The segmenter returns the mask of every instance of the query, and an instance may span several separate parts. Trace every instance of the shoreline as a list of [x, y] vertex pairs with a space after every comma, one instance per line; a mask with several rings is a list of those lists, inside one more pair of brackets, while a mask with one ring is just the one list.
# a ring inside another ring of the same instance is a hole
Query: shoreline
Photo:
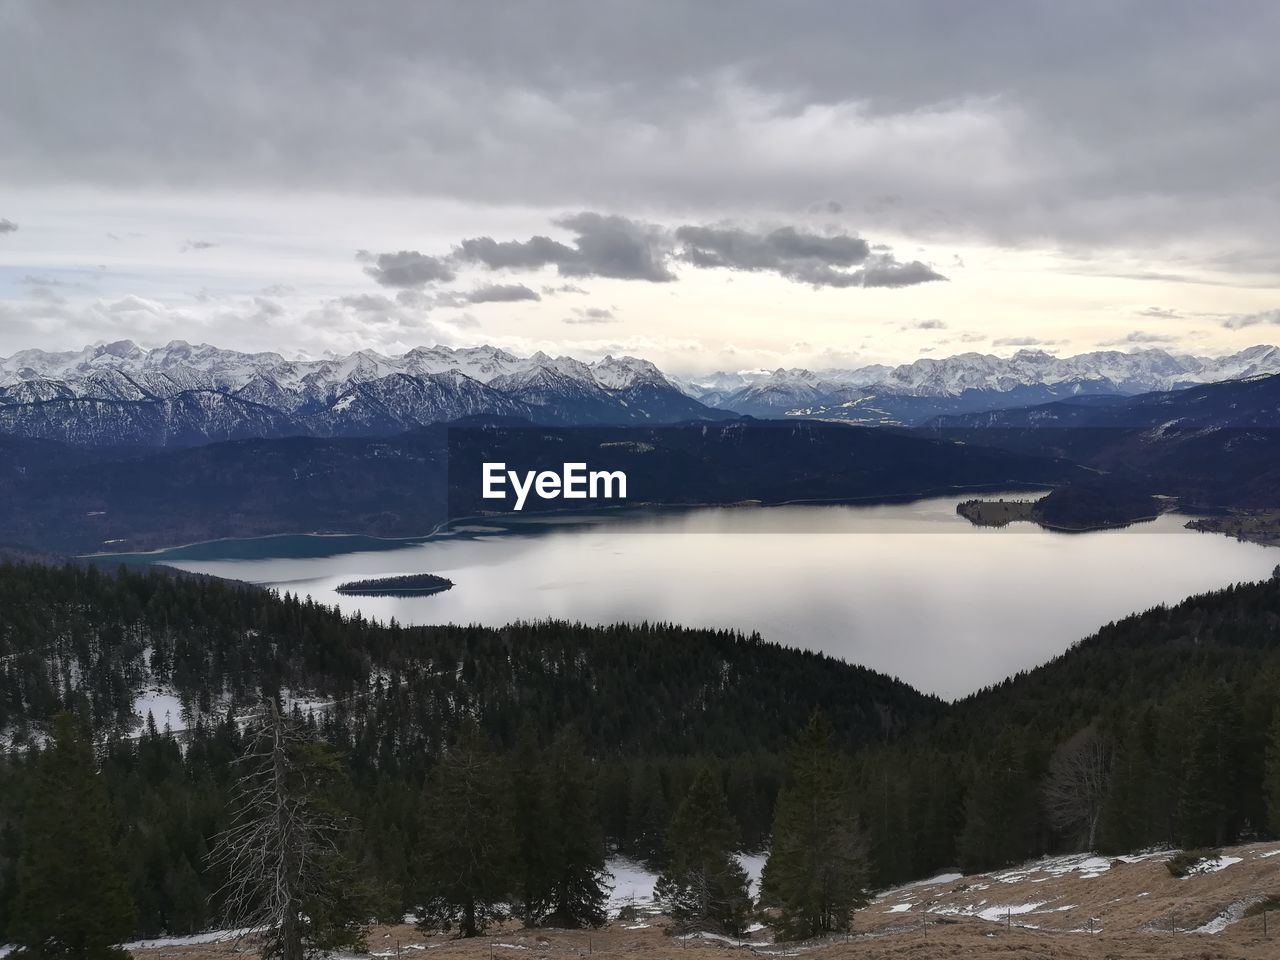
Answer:
[[[695, 502], [663, 503], [643, 501], [594, 508], [589, 510], [566, 508], [520, 513], [506, 512], [463, 516], [440, 521], [426, 533], [401, 536], [380, 536], [366, 533], [316, 530], [312, 531], [282, 532], [248, 536], [226, 536], [134, 551], [100, 551], [70, 555], [73, 559], [90, 561], [117, 560], [122, 563], [141, 562], [150, 557], [162, 563], [162, 554], [226, 543], [244, 543], [291, 538], [301, 538], [318, 540], [347, 538], [374, 541], [387, 546], [371, 548], [389, 550], [421, 544], [452, 535], [447, 528], [457, 525], [512, 520], [524, 521], [517, 526], [531, 525], [540, 519], [576, 521], [623, 516], [629, 513], [661, 512], [682, 510], [766, 508], [782, 506], [874, 506], [910, 503], [956, 495], [990, 493], [1045, 493], [1055, 488], [1047, 484], [1012, 480], [1004, 484], [954, 485], [901, 494], [843, 498], [797, 499], [770, 501], [750, 498], [728, 502]], [[506, 535], [514, 531], [508, 529], [500, 531]]]

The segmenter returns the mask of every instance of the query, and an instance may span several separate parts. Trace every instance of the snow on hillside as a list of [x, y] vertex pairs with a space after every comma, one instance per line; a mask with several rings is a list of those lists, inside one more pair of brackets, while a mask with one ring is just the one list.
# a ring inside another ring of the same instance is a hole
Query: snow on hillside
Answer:
[[1113, 931], [1217, 934], [1246, 919], [1249, 907], [1274, 890], [1280, 880], [1279, 843], [1264, 843], [1234, 848], [1204, 862], [1183, 877], [1173, 877], [1165, 865], [1176, 851], [1165, 850], [1110, 858], [1088, 854], [1046, 858], [1003, 870], [967, 876], [949, 873], [881, 892], [859, 916], [860, 929], [901, 928], [902, 923], [934, 923], [938, 917], [973, 918], [1025, 929], [1078, 933]]

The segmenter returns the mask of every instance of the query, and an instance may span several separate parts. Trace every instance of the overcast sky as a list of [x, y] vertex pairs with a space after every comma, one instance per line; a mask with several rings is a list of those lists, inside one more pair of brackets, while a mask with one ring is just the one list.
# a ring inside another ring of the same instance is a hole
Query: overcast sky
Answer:
[[860, 2], [841, 0], [414, 2], [9, 2], [0, 5], [0, 354], [126, 338], [151, 346], [174, 338], [290, 353], [493, 343], [519, 352], [636, 353], [675, 371], [859, 364], [1041, 345], [1055, 353], [1147, 346], [1214, 354], [1280, 338], [1280, 5], [1272, 1]]

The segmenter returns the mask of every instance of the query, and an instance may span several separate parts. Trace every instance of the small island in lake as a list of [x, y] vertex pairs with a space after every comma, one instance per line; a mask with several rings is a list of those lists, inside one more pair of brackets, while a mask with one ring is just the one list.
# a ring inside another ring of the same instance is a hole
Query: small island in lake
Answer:
[[336, 593], [347, 595], [380, 596], [425, 596], [448, 590], [454, 585], [451, 580], [432, 574], [414, 574], [397, 576], [376, 578], [344, 582], [335, 588]]
[[1064, 532], [1083, 532], [1118, 528], [1141, 522], [1153, 520], [1175, 505], [1170, 499], [1151, 494], [1139, 486], [1112, 478], [1090, 482], [1079, 482], [1058, 488], [1038, 500], [968, 500], [957, 505], [957, 513], [976, 525], [1001, 527], [1014, 522], [1029, 521], [1049, 530]]

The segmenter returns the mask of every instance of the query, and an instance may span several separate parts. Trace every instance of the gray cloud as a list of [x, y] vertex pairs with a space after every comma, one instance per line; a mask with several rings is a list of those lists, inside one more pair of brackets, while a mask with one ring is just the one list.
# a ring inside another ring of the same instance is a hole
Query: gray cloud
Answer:
[[900, 263], [885, 246], [875, 253], [863, 238], [843, 233], [821, 234], [789, 226], [759, 232], [731, 226], [680, 225], [673, 229], [612, 214], [581, 212], [554, 220], [555, 224], [575, 234], [571, 245], [538, 234], [527, 240], [499, 240], [486, 236], [463, 239], [448, 258], [459, 265], [474, 265], [493, 270], [534, 270], [552, 265], [565, 277], [596, 277], [669, 283], [677, 278], [669, 263], [677, 262], [700, 269], [720, 269], [774, 273], [797, 282], [826, 287], [897, 287], [947, 279], [919, 261]]
[[612, 310], [607, 308], [592, 307], [590, 308], [578, 308], [573, 311], [573, 315], [563, 319], [563, 323], [578, 325], [606, 324], [618, 322]]
[[799, 231], [791, 227], [783, 227], [764, 234], [752, 233], [742, 229], [693, 226], [681, 226], [675, 230], [676, 237], [684, 246], [679, 258], [698, 267], [717, 267], [754, 271], [771, 271], [793, 276], [817, 266], [850, 266], [864, 262], [870, 253], [867, 242], [858, 237], [844, 236], [828, 237]]
[[847, 234], [823, 235], [785, 227], [760, 234], [737, 228], [690, 226], [677, 227], [675, 237], [683, 246], [676, 255], [680, 260], [698, 267], [773, 272], [792, 280], [818, 286], [838, 287], [899, 287], [946, 278], [919, 261], [900, 263], [889, 253], [873, 253], [867, 241]]
[[468, 292], [465, 296], [466, 301], [473, 304], [497, 302], [540, 301], [541, 297], [537, 292], [522, 284], [492, 284], [480, 286]]
[[1177, 310], [1156, 306], [1151, 306], [1135, 312], [1138, 315], [1158, 319], [1179, 319], [1182, 315]]
[[[210, 4], [197, 15], [161, 0], [139, 0], [123, 15], [107, 5], [24, 4], [6, 15], [0, 37], [0, 119], [7, 134], [0, 175], [13, 186], [87, 184], [109, 188], [352, 190], [553, 208], [617, 206], [712, 216], [786, 213], [809, 208], [816, 197], [897, 198], [873, 204], [872, 227], [981, 236], [1004, 243], [1151, 243], [1212, 237], [1223, 228], [1242, 240], [1280, 239], [1272, 159], [1280, 147], [1280, 104], [1263, 83], [1279, 21], [1273, 3], [1241, 0], [1225, 20], [1214, 4], [1160, 0], [1032, 4], [1010, 19], [1006, 3], [977, 0], [961, 16], [926, 3], [854, 4], [801, 0], [800, 11], [765, 0], [740, 0], [728, 27], [718, 5], [665, 0], [629, 5], [531, 2], [495, 15], [491, 3], [453, 4], [445, 18], [410, 0], [386, 0], [373, 15], [338, 0], [288, 0], [268, 5]], [[33, 75], [44, 77], [41, 98], [24, 95]], [[138, 89], [148, 90], [148, 110], [137, 110]]]
[[359, 294], [340, 297], [339, 301], [341, 305], [349, 308], [359, 313], [384, 313], [393, 309], [397, 306], [397, 302], [385, 296], [376, 294]]
[[397, 252], [374, 254], [367, 251], [359, 251], [356, 258], [366, 264], [364, 271], [381, 286], [404, 288], [418, 288], [430, 283], [452, 281], [456, 275], [454, 269], [445, 259], [412, 251], [402, 250]]
[[1139, 330], [1135, 330], [1123, 337], [1100, 342], [1098, 346], [1119, 346], [1153, 344], [1164, 344], [1176, 342], [1178, 337], [1151, 333]]
[[902, 329], [935, 330], [946, 329], [947, 325], [945, 322], [939, 319], [924, 319], [904, 325]]
[[203, 240], [187, 240], [180, 249], [184, 252], [193, 251], [201, 251], [217, 247], [219, 243]]
[[555, 223], [575, 234], [572, 247], [545, 236], [535, 236], [526, 241], [497, 241], [488, 236], [463, 240], [453, 253], [454, 259], [495, 269], [535, 269], [553, 265], [565, 277], [597, 277], [664, 282], [676, 279], [666, 264], [670, 246], [664, 230], [656, 226], [616, 215], [582, 212], [560, 218]]
[[15, 232], [19, 229], [17, 224], [12, 221], [5, 218], [0, 218], [0, 234], [3, 234]]
[[1235, 315], [1222, 320], [1221, 325], [1228, 329], [1240, 329], [1260, 325], [1280, 325], [1280, 309], [1274, 309], [1250, 314]]
[[542, 294], [550, 296], [561, 294], [585, 294], [589, 291], [573, 283], [565, 283], [558, 285], [544, 285], [542, 288]]

